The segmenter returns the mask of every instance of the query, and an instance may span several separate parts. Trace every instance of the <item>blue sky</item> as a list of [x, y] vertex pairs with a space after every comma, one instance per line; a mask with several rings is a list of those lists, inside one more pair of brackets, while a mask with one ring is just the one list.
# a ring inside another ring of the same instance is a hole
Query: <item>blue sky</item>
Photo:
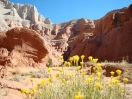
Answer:
[[124, 7], [128, 7], [131, 3], [132, 5], [132, 0], [8, 0], [15, 3], [26, 4], [28, 4], [35, 5], [39, 13], [43, 15], [44, 17], [49, 18], [51, 19], [52, 23], [60, 23], [68, 21], [75, 19], [85, 18], [92, 19], [98, 19], [102, 17], [108, 12], [115, 9], [119, 9]]

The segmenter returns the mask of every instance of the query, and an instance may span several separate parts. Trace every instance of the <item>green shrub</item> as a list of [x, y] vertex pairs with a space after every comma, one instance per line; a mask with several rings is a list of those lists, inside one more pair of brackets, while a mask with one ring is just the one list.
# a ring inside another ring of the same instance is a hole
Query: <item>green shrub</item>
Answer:
[[52, 67], [53, 65], [52, 59], [50, 58], [48, 58], [48, 64], [45, 65], [48, 67]]

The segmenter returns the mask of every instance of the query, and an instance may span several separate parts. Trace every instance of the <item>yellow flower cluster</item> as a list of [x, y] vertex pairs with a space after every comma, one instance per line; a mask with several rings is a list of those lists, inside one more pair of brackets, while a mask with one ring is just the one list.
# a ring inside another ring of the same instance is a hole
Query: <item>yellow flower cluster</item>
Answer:
[[93, 57], [91, 56], [88, 57], [89, 61], [92, 61]]
[[43, 79], [39, 82], [38, 82], [37, 86], [40, 87], [42, 85], [46, 85], [46, 81], [47, 80]]
[[30, 94], [31, 97], [33, 97], [37, 89], [34, 87], [32, 88], [31, 89], [31, 90], [26, 89], [22, 88], [21, 91], [21, 93], [25, 94], [28, 98]]
[[63, 56], [60, 56], [60, 59], [63, 60]]
[[75, 99], [84, 99], [84, 96], [79, 92], [77, 92], [77, 96], [76, 94]]
[[124, 85], [125, 84], [127, 84], [129, 80], [127, 79], [129, 78], [123, 78]]
[[21, 91], [23, 93], [27, 95], [28, 95], [30, 91], [27, 89], [22, 88]]
[[98, 59], [96, 58], [92, 60], [94, 61], [92, 62], [97, 63]]
[[85, 56], [83, 55], [81, 55], [81, 57], [82, 63], [84, 60]]
[[87, 83], [90, 84], [92, 79], [90, 77], [88, 78], [87, 79]]
[[48, 80], [50, 82], [54, 81], [53, 80], [53, 77], [49, 77]]
[[[115, 92], [111, 92], [113, 91], [117, 92], [119, 94], [125, 94], [125, 84], [127, 84], [129, 80], [127, 79], [129, 78], [123, 78], [124, 88], [120, 87], [121, 86], [120, 79], [122, 72], [121, 70], [112, 71], [110, 72], [111, 76], [111, 80], [105, 80], [103, 74], [102, 70], [102, 66], [99, 62], [98, 64], [98, 59], [91, 56], [88, 57], [88, 58], [94, 65], [94, 72], [87, 75], [87, 72], [83, 69], [85, 55], [81, 55], [81, 60], [80, 64], [81, 66], [78, 65], [79, 60], [79, 56], [77, 55], [74, 56], [69, 58], [69, 60], [70, 62], [65, 61], [61, 69], [59, 69], [58, 73], [54, 75], [52, 75], [52, 68], [48, 68], [48, 71], [50, 74], [49, 78], [43, 79], [39, 82], [38, 81], [37, 87], [33, 87], [30, 89], [21, 89], [21, 92], [25, 94], [27, 97], [27, 99], [30, 99], [29, 96], [33, 98], [31, 99], [36, 99], [37, 96], [38, 99], [51, 99], [51, 96], [60, 95], [62, 94], [58, 94], [59, 91], [66, 94], [68, 95], [68, 97], [67, 99], [95, 99], [94, 96], [99, 97], [99, 99], [105, 98], [102, 96], [102, 92], [105, 93], [104, 95], [108, 95], [108, 97], [106, 96], [105, 99], [109, 98], [110, 99], [115, 96], [110, 96]], [[74, 63], [77, 67], [73, 69], [75, 69], [75, 74], [74, 72], [70, 73], [68, 70], [68, 72], [64, 69], [68, 69], [64, 66], [68, 66], [68, 68], [71, 68], [70, 66]], [[33, 84], [34, 80], [34, 78], [30, 78], [31, 83]], [[63, 59], [63, 55], [59, 58], [62, 60]], [[63, 95], [62, 96], [58, 96], [56, 97], [61, 97], [63, 99]], [[107, 90], [110, 95], [106, 94], [107, 93]], [[115, 75], [116, 74], [119, 76], [115, 77]], [[116, 98], [119, 99], [123, 99], [121, 98]], [[106, 93], [104, 92], [106, 89]], [[93, 95], [93, 98], [92, 97], [91, 95]], [[118, 95], [121, 96], [123, 95]], [[55, 89], [56, 87], [56, 91]], [[36, 97], [34, 96], [36, 95]], [[57, 99], [59, 98], [55, 98]], [[57, 90], [58, 89], [60, 90]], [[77, 92], [78, 91], [80, 92]], [[96, 95], [97, 93], [97, 96]]]
[[69, 60], [72, 65], [73, 59], [73, 57], [70, 57]]
[[117, 76], [121, 75], [122, 71], [120, 70], [116, 70], [116, 73], [119, 75]]
[[30, 78], [30, 81], [33, 82], [34, 80], [34, 78]]
[[52, 70], [52, 68], [48, 68], [48, 69], [49, 74]]
[[100, 90], [102, 87], [101, 83], [97, 82], [96, 81], [95, 86], [96, 88]]
[[111, 76], [114, 76], [114, 72], [112, 71], [110, 72]]

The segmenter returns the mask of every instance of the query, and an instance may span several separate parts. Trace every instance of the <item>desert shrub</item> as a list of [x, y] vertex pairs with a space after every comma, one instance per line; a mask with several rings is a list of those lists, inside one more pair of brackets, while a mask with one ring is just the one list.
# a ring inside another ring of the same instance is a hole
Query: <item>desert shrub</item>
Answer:
[[3, 99], [3, 96], [7, 96], [9, 93], [9, 89], [7, 88], [7, 84], [1, 84], [0, 89], [0, 99]]
[[11, 78], [8, 80], [15, 81], [19, 82], [25, 79], [20, 75], [14, 75], [13, 78]]
[[48, 58], [48, 64], [45, 65], [48, 67], [52, 67], [53, 65], [52, 59], [50, 58]]
[[28, 76], [29, 75], [31, 76], [29, 77], [36, 78], [43, 78], [48, 77], [48, 74], [43, 67], [42, 69], [41, 67], [40, 71], [33, 71], [29, 72]]
[[[125, 99], [126, 95], [126, 87], [125, 85], [128, 83], [128, 79], [127, 78], [123, 78], [124, 86], [122, 86], [121, 87], [120, 76], [122, 71], [121, 70], [117, 70], [116, 73], [119, 75], [116, 77], [113, 76], [115, 72], [111, 71], [111, 77], [110, 81], [106, 80], [103, 75], [102, 72], [102, 65], [99, 63], [97, 63], [97, 59], [93, 61], [96, 63], [95, 69], [94, 67], [95, 72], [88, 75], [86, 75], [86, 73], [84, 70], [83, 65], [85, 64], [81, 63], [80, 62], [81, 66], [78, 66], [72, 70], [75, 72], [71, 73], [69, 73], [65, 70], [68, 69], [64, 66], [68, 66], [68, 68], [71, 68], [69, 63], [65, 61], [61, 68], [56, 75], [52, 75], [52, 68], [48, 68], [48, 71], [50, 75], [48, 79], [42, 79], [39, 83], [38, 81], [37, 87], [32, 86], [32, 88], [28, 90], [29, 89], [21, 89], [21, 92], [25, 95], [27, 99], [33, 98], [34, 99]], [[30, 80], [33, 86], [34, 78], [30, 78]], [[89, 58], [91, 62], [94, 59]], [[74, 63], [78, 65], [77, 61]], [[83, 63], [83, 60], [82, 61]]]

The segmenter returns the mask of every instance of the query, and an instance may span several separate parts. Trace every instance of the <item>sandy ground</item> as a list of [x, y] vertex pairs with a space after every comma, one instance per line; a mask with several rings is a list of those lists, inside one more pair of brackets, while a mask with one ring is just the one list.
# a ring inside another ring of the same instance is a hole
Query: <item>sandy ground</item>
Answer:
[[[0, 90], [4, 90], [2, 94], [3, 94], [2, 98], [1, 96], [0, 99], [24, 99], [24, 95], [21, 94], [20, 90], [21, 88], [25, 88], [28, 89], [32, 87], [32, 84], [29, 79], [30, 79], [30, 76], [24, 76], [24, 80], [19, 81], [21, 82], [16, 81], [12, 81], [8, 79], [12, 78], [13, 75], [9, 74], [9, 76], [4, 77], [6, 78], [0, 79], [0, 83], [3, 85], [7, 85], [9, 87], [7, 88], [5, 87], [4, 89], [0, 89]], [[8, 71], [9, 72], [14, 72], [12, 71], [18, 72], [18, 71], [22, 73], [22, 71], [25, 72], [35, 71], [39, 71], [39, 69], [33, 68], [17, 68], [13, 69], [9, 68]], [[127, 99], [132, 99], [132, 84], [128, 84], [126, 85], [127, 93], [126, 91]], [[59, 68], [60, 67], [55, 67], [57, 68], [53, 68], [52, 74], [54, 75], [58, 72]], [[41, 79], [37, 78], [35, 78], [34, 83], [35, 86]], [[69, 73], [74, 72], [70, 69], [66, 72]], [[111, 79], [107, 77], [105, 79], [109, 80]]]

